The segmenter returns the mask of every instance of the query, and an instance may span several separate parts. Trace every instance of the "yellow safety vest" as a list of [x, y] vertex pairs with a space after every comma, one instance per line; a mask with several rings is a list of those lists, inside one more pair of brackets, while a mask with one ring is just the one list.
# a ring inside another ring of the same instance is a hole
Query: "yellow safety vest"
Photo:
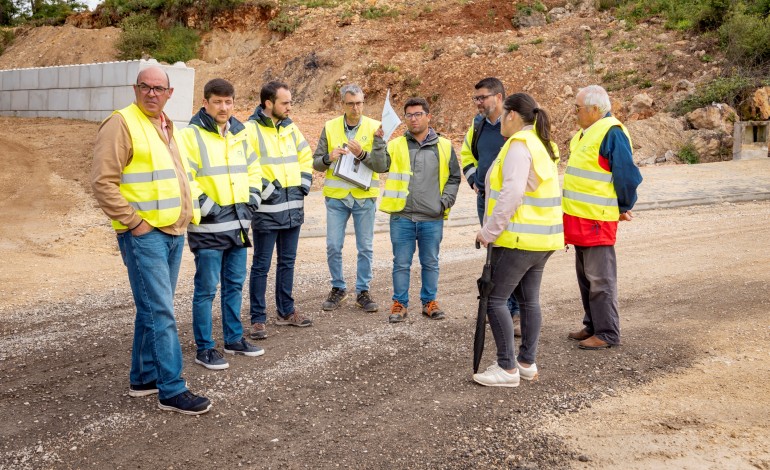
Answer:
[[[192, 197], [193, 217], [192, 223], [197, 224], [200, 220], [200, 210], [196, 195], [192, 194], [193, 186], [190, 194], [182, 196], [171, 152], [152, 123], [134, 102], [127, 107], [113, 112], [121, 115], [126, 123], [132, 142], [133, 156], [131, 161], [122, 171], [119, 189], [122, 195], [144, 220], [154, 227], [166, 227], [174, 224], [180, 217], [182, 204], [181, 197]], [[192, 178], [187, 160], [180, 147], [181, 162], [189, 180], [192, 182]], [[111, 220], [114, 229], [128, 229], [125, 225], [116, 220]]]
[[[524, 193], [523, 201], [511, 218], [509, 224], [495, 241], [495, 245], [508, 248], [532, 251], [553, 251], [564, 247], [564, 239], [559, 182], [557, 164], [550, 157], [545, 147], [538, 137], [534, 129], [517, 132], [507, 140], [489, 171], [490, 185], [489, 201], [486, 210], [487, 217], [492, 214], [503, 183], [503, 165], [511, 143], [516, 140], [523, 141], [531, 153], [533, 170], [542, 181], [535, 191]], [[552, 143], [554, 154], [558, 157], [558, 148]]]
[[[387, 213], [396, 213], [401, 211], [405, 208], [407, 197], [409, 193], [409, 184], [412, 174], [408, 144], [406, 136], [402, 136], [388, 142], [388, 152], [391, 158], [391, 162], [380, 205], [380, 210]], [[448, 139], [438, 136], [439, 168], [439, 190], [441, 194], [449, 177], [449, 162], [452, 152], [451, 143]], [[448, 219], [450, 208], [444, 210], [444, 219]]]
[[[376, 198], [379, 194], [379, 173], [373, 172], [370, 188], [365, 190], [333, 175], [336, 162], [333, 162], [325, 174], [325, 179], [323, 191], [324, 196], [336, 199], [344, 199], [348, 194], [352, 194], [354, 198]], [[349, 142], [345, 133], [344, 115], [328, 121], [325, 125], [325, 130], [329, 153], [342, 144]], [[381, 122], [362, 116], [355, 138], [361, 144], [363, 151], [370, 152], [372, 148], [374, 133], [380, 126]]]
[[281, 126], [279, 130], [274, 127], [263, 126], [250, 119], [245, 124], [251, 145], [257, 151], [263, 177], [270, 182], [277, 181], [284, 187], [307, 185], [308, 188], [312, 183], [312, 155], [309, 145], [297, 127], [293, 122], [287, 126]]
[[599, 166], [599, 151], [603, 140], [610, 129], [615, 126], [619, 126], [631, 142], [630, 136], [625, 126], [614, 117], [610, 116], [601, 119], [584, 131], [578, 131], [570, 142], [570, 155], [564, 177], [563, 203], [563, 211], [567, 214], [591, 220], [606, 221], [618, 221], [619, 215], [617, 196], [613, 183], [612, 173]]

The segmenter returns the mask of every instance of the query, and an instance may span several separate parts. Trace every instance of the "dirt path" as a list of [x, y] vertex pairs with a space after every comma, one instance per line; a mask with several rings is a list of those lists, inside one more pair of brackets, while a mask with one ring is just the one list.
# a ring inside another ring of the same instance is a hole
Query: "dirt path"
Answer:
[[[0, 469], [49, 468], [205, 468], [217, 466], [256, 468], [706, 468], [770, 468], [770, 361], [769, 307], [770, 256], [764, 246], [770, 232], [770, 203], [725, 204], [685, 209], [640, 212], [632, 224], [623, 224], [618, 248], [624, 346], [600, 352], [579, 351], [566, 335], [581, 319], [572, 252], [554, 254], [546, 269], [543, 287], [544, 324], [538, 360], [542, 380], [507, 390], [483, 389], [470, 381], [471, 340], [476, 304], [474, 281], [483, 263], [483, 254], [471, 248], [475, 227], [447, 227], [442, 248], [440, 300], [449, 318], [434, 323], [414, 314], [406, 324], [389, 326], [384, 312], [364, 316], [350, 302], [338, 311], [323, 314], [318, 308], [329, 287], [323, 238], [301, 239], [295, 294], [300, 308], [314, 316], [315, 327], [302, 331], [269, 325], [270, 337], [261, 343], [268, 353], [260, 358], [234, 358], [228, 371], [210, 372], [193, 364], [194, 345], [191, 328], [192, 256], [185, 253], [176, 304], [186, 366], [184, 375], [193, 390], [205, 393], [215, 402], [212, 412], [197, 419], [159, 411], [154, 398], [132, 399], [126, 395], [133, 320], [130, 292], [109, 226], [84, 189], [95, 124], [44, 121], [56, 143], [21, 142], [8, 134], [33, 132], [34, 121], [16, 120], [0, 132], [1, 184], [0, 269]], [[385, 307], [390, 296], [390, 246], [387, 234], [376, 235], [374, 297]], [[347, 279], [353, 282], [353, 239], [348, 239], [345, 257]], [[484, 362], [492, 360], [494, 347], [490, 334]], [[215, 320], [215, 339], [220, 340], [220, 323]]]

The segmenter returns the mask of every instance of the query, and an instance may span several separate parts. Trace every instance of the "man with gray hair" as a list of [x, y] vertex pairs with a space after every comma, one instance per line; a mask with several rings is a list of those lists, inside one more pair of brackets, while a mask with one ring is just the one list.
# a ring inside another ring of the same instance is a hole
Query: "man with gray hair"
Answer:
[[[347, 223], [352, 214], [357, 248], [356, 293], [356, 305], [366, 312], [377, 312], [378, 306], [369, 293], [372, 275], [374, 222], [376, 209], [376, 200], [379, 194], [379, 173], [388, 170], [390, 162], [387, 157], [380, 122], [363, 115], [364, 94], [360, 87], [354, 84], [342, 86], [340, 93], [343, 115], [326, 122], [313, 157], [313, 169], [326, 172], [323, 190], [327, 212], [327, 259], [331, 277], [332, 289], [322, 306], [323, 310], [336, 310], [347, 296], [347, 287], [343, 276], [342, 253]], [[349, 152], [354, 156], [357, 165], [363, 165], [372, 170], [372, 175], [368, 185], [360, 186], [334, 175], [334, 170], [341, 157]]]
[[632, 145], [629, 132], [621, 122], [611, 115], [611, 103], [606, 90], [596, 84], [579, 90], [576, 96], [575, 109], [580, 130], [571, 140], [568, 164], [565, 174], [562, 200], [565, 243], [574, 245], [576, 253], [576, 271], [584, 309], [583, 330], [569, 333], [568, 338], [579, 341], [579, 348], [592, 350], [612, 347], [620, 344], [620, 332], [618, 306], [616, 257], [614, 248], [618, 222], [632, 220], [633, 216], [631, 210], [637, 199], [637, 188], [642, 181], [642, 177], [632, 158]]

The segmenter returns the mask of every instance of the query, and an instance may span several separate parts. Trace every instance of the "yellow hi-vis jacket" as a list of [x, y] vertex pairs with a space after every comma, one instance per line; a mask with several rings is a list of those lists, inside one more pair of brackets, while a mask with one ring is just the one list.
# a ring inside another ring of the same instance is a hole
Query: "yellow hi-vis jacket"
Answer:
[[[412, 173], [408, 144], [406, 136], [401, 136], [388, 142], [387, 150], [391, 158], [391, 162], [388, 175], [380, 204], [380, 210], [387, 213], [396, 213], [401, 211], [405, 208], [409, 189], [409, 185]], [[439, 190], [441, 194], [449, 178], [449, 160], [452, 155], [451, 141], [439, 135], [438, 140], [439, 170]], [[444, 219], [448, 219], [451, 207], [444, 210]]]
[[[336, 199], [343, 199], [349, 194], [358, 199], [369, 198], [376, 198], [379, 194], [379, 173], [372, 172], [372, 181], [368, 190], [356, 186], [338, 177], [333, 174], [337, 162], [335, 162], [326, 170], [323, 191], [324, 196]], [[324, 129], [328, 146], [327, 152], [330, 154], [333, 150], [348, 141], [345, 131], [345, 116], [343, 115], [326, 122]], [[382, 123], [362, 115], [360, 124], [356, 133], [355, 140], [359, 142], [364, 152], [371, 152], [375, 133]]]
[[230, 120], [231, 125], [226, 136], [222, 136], [213, 122], [214, 128], [206, 128], [204, 123], [196, 115], [190, 125], [180, 131], [180, 144], [186, 147], [192, 174], [203, 192], [200, 201], [202, 219], [199, 225], [189, 225], [188, 230], [188, 242], [191, 249], [226, 249], [236, 246], [247, 246], [248, 230], [251, 224], [252, 214], [249, 203], [255, 208], [259, 205], [262, 183], [262, 174], [256, 154], [249, 144], [244, 126], [234, 118]]
[[603, 140], [610, 129], [615, 126], [619, 126], [631, 142], [630, 136], [624, 125], [614, 117], [608, 116], [597, 121], [585, 131], [578, 131], [570, 142], [570, 154], [564, 178], [564, 184], [562, 204], [564, 213], [582, 218], [601, 221], [617, 221], [620, 215], [618, 206], [617, 195], [613, 183], [612, 173], [599, 165], [599, 151]]
[[[193, 216], [192, 223], [197, 224], [201, 218], [198, 197], [199, 193], [195, 184], [190, 184], [191, 194], [182, 194], [177, 178], [175, 167], [170, 151], [152, 123], [136, 104], [132, 103], [128, 107], [115, 111], [123, 117], [131, 137], [133, 153], [131, 161], [122, 171], [119, 189], [122, 195], [144, 220], [154, 227], [165, 227], [174, 224], [181, 216], [182, 197], [192, 197]], [[193, 182], [186, 156], [180, 146], [181, 162], [189, 180]], [[112, 225], [115, 230], [129, 228], [116, 220], [112, 220]], [[175, 137], [177, 132], [174, 127]]]
[[[530, 251], [553, 251], [564, 247], [564, 238], [558, 173], [557, 164], [550, 157], [545, 147], [538, 137], [534, 129], [517, 132], [507, 140], [490, 170], [490, 193], [486, 213], [488, 217], [492, 214], [503, 183], [502, 168], [511, 143], [516, 140], [524, 142], [531, 154], [533, 170], [542, 181], [535, 191], [525, 193], [521, 204], [511, 218], [508, 226], [495, 241], [495, 245], [512, 249], [518, 249]], [[558, 156], [558, 148], [552, 144], [553, 153]]]
[[249, 141], [256, 152], [261, 166], [263, 182], [263, 189], [261, 195], [262, 202], [252, 220], [253, 230], [263, 231], [292, 228], [301, 225], [304, 221], [304, 197], [309, 193], [312, 182], [312, 153], [309, 145], [296, 125], [288, 118], [283, 120], [279, 128], [275, 127], [271, 118], [266, 117], [259, 106], [256, 112], [245, 125]]

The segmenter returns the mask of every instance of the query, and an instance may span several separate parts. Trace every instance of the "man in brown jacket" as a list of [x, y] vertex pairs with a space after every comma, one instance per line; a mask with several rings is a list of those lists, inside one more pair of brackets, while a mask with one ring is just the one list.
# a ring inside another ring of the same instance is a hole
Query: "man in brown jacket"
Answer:
[[197, 223], [200, 218], [197, 184], [189, 180], [187, 158], [181, 155], [175, 139], [175, 127], [162, 110], [173, 93], [167, 74], [158, 66], [139, 71], [134, 89], [136, 101], [125, 108], [115, 112], [100, 125], [95, 146], [91, 180], [95, 197], [115, 229], [123, 261], [126, 266], [136, 308], [130, 377], [129, 397], [138, 397], [159, 393], [159, 408], [191, 415], [205, 414], [212, 407], [209, 399], [190, 393], [182, 377], [182, 357], [173, 308], [173, 298], [183, 251], [185, 229], [190, 222]]

